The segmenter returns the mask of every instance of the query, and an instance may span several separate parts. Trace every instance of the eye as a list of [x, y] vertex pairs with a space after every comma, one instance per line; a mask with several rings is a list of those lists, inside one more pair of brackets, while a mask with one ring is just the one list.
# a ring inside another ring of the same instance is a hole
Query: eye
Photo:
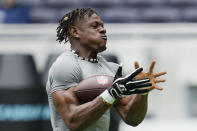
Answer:
[[98, 23], [96, 22], [92, 24], [93, 29], [94, 28], [97, 28], [98, 27]]

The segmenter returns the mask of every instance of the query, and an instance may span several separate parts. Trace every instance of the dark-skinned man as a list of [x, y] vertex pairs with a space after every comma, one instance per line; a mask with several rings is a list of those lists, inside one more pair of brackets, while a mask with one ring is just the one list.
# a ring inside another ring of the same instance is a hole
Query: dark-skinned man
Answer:
[[[51, 115], [51, 119], [53, 131], [108, 131], [110, 118], [110, 107], [114, 106], [121, 117], [126, 123], [132, 126], [136, 126], [143, 121], [147, 111], [148, 99], [148, 92], [155, 88], [162, 89], [156, 85], [156, 83], [165, 81], [165, 79], [161, 79], [155, 78], [165, 74], [167, 72], [161, 72], [153, 74], [153, 70], [155, 62], [153, 61], [148, 72], [142, 72], [143, 69], [139, 66], [138, 62], [135, 63], [135, 70], [131, 73], [125, 76], [121, 76], [121, 66], [114, 63], [108, 62], [102, 57], [97, 54], [105, 50], [106, 50], [106, 44], [107, 40], [106, 31], [104, 24], [97, 12], [90, 8], [79, 8], [81, 9], [76, 9], [63, 16], [59, 23], [57, 30], [57, 39], [60, 43], [69, 41], [71, 45], [71, 51], [66, 51], [59, 56], [50, 69], [47, 85], [47, 90]], [[75, 87], [83, 80], [94, 75], [106, 75], [116, 77], [111, 87], [105, 90], [102, 94], [91, 101], [83, 104], [80, 104], [74, 92]]]

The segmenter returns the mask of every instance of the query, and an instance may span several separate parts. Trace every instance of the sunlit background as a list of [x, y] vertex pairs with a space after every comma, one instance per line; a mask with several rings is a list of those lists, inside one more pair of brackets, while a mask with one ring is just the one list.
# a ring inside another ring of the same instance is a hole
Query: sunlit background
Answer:
[[[56, 29], [58, 21], [63, 15], [77, 7], [91, 7], [97, 10], [105, 24], [108, 37], [107, 50], [101, 54], [107, 58], [117, 58], [119, 63], [123, 63], [125, 73], [131, 72], [134, 68], [133, 62], [137, 60], [146, 72], [152, 60], [156, 61], [154, 72], [167, 71], [167, 75], [162, 77], [167, 79], [166, 83], [158, 84], [164, 89], [163, 91], [153, 90], [149, 95], [149, 107], [147, 116], [143, 122], [137, 127], [132, 127], [127, 125], [121, 121], [117, 124], [118, 117], [113, 118], [112, 126], [118, 125], [117, 130], [111, 129], [110, 131], [173, 131], [197, 131], [197, 72], [197, 58], [197, 0], [4, 0], [0, 0], [0, 131], [10, 131], [14, 130], [27, 131], [51, 131], [50, 118], [45, 86], [48, 70], [51, 64], [60, 53], [69, 49], [69, 43], [65, 44], [59, 44], [56, 40]], [[112, 115], [117, 115], [112, 112]], [[12, 3], [15, 1], [17, 4]]]

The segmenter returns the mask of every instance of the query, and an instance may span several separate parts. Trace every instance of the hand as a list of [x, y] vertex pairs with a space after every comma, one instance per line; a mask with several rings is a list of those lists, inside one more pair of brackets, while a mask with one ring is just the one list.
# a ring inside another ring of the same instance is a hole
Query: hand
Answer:
[[152, 86], [152, 83], [146, 83], [150, 81], [150, 79], [148, 78], [138, 79], [134, 79], [138, 74], [142, 72], [143, 68], [137, 68], [135, 71], [124, 77], [122, 77], [122, 66], [120, 66], [114, 78], [114, 80], [111, 87], [110, 87], [103, 92], [100, 96], [101, 100], [108, 105], [112, 105], [116, 100], [132, 94], [139, 94], [146, 93], [150, 90], [146, 89], [142, 90], [139, 90], [143, 87], [148, 87]]
[[[153, 86], [149, 87], [143, 89], [148, 89], [149, 91], [155, 88], [155, 89], [162, 90], [164, 89], [156, 85], [156, 83], [164, 82], [167, 80], [163, 79], [155, 79], [158, 77], [166, 74], [167, 73], [166, 71], [155, 73], [153, 73], [153, 69], [156, 62], [154, 61], [152, 61], [151, 66], [150, 64], [149, 71], [147, 72], [143, 72], [139, 73], [136, 77], [137, 79], [148, 78], [149, 78], [151, 83], [153, 84], [151, 85]], [[135, 69], [138, 69], [139, 67], [139, 63], [137, 62], [134, 63]]]
[[107, 89], [109, 90], [108, 91], [112, 97], [117, 98], [122, 98], [132, 94], [136, 94], [145, 93], [149, 91], [150, 90], [139, 90], [140, 88], [145, 87], [149, 87], [153, 84], [149, 83], [146, 83], [150, 81], [150, 79], [148, 78], [139, 79], [135, 79], [135, 78], [138, 74], [142, 72], [143, 68], [137, 68], [135, 71], [124, 77], [120, 77], [122, 73], [122, 66], [120, 66], [115, 76], [114, 82], [113, 82], [111, 87]]

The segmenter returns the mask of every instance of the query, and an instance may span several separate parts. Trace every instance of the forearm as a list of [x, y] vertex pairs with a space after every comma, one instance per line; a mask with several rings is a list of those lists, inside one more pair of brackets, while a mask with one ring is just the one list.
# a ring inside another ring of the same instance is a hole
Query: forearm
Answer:
[[[98, 96], [97, 98], [90, 102], [80, 105], [73, 105], [69, 110], [69, 116], [70, 120], [65, 123], [69, 124], [69, 125], [72, 130], [73, 131], [80, 131], [85, 128], [89, 126], [100, 118], [106, 111], [109, 107], [109, 106], [102, 102]], [[65, 118], [66, 119], [68, 120], [69, 119]]]
[[137, 126], [139, 124], [144, 120], [147, 110], [147, 104], [148, 106], [147, 99], [147, 95], [145, 96], [140, 95], [136, 95], [136, 96], [133, 101], [130, 101], [129, 105], [130, 107], [126, 116], [126, 121], [128, 124], [132, 124], [133, 126]]
[[119, 111], [120, 114], [125, 122], [130, 125], [135, 126], [136, 126], [141, 123], [144, 119], [147, 111], [148, 101], [147, 102], [148, 96], [146, 95], [131, 95], [133, 96], [129, 96], [129, 97], [119, 101], [116, 105], [118, 107]]

